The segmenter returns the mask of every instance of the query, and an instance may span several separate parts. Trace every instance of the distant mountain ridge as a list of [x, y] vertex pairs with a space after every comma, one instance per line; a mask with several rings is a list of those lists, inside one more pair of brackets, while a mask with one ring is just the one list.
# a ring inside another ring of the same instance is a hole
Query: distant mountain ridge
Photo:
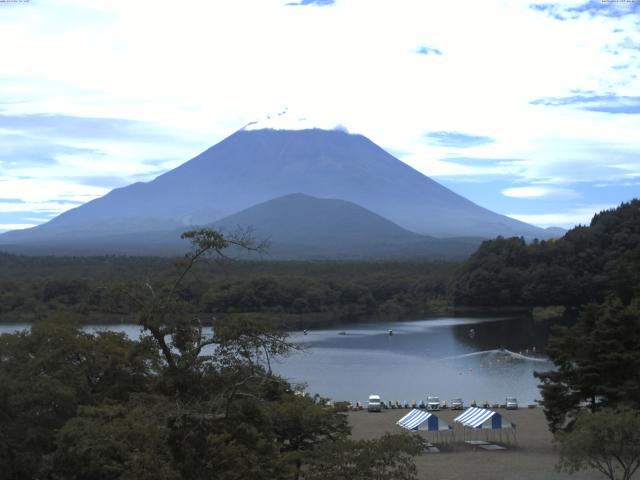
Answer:
[[404, 229], [384, 218], [351, 202], [337, 199], [320, 199], [302, 194], [290, 194], [249, 208], [212, 224], [218, 230], [231, 232], [235, 229], [251, 226], [256, 237], [270, 240], [269, 256], [276, 258], [371, 258], [375, 257], [396, 258], [414, 257], [447, 259], [464, 258], [471, 254], [481, 242], [480, 238], [450, 239], [444, 240], [423, 236]]
[[458, 195], [398, 160], [363, 136], [336, 130], [262, 130], [238, 131], [193, 159], [147, 183], [137, 183], [115, 190], [100, 198], [64, 213], [45, 224], [32, 228], [0, 235], [0, 244], [22, 244], [71, 241], [124, 234], [174, 230], [193, 225], [208, 224], [258, 204], [297, 192], [316, 197], [338, 199], [354, 203], [412, 232], [433, 237], [475, 237], [492, 238], [498, 235], [546, 238], [554, 236], [542, 229], [487, 210]]
[[[266, 240], [269, 246], [265, 254], [238, 252], [243, 258], [286, 259], [401, 259], [414, 258], [448, 260], [466, 258], [481, 244], [482, 238], [462, 238], [438, 239], [413, 233], [353, 203], [337, 199], [321, 199], [302, 194], [290, 194], [251, 207], [213, 223], [208, 226], [232, 236], [235, 232], [250, 230], [251, 236], [258, 240]], [[126, 234], [101, 235], [75, 240], [67, 238], [23, 245], [3, 245], [4, 249], [10, 252], [19, 252], [35, 254], [92, 255], [106, 252], [131, 255], [179, 255], [188, 249], [188, 242], [179, 238], [186, 227], [180, 229], [146, 232], [134, 232]]]
[[300, 241], [307, 242], [311, 240], [341, 238], [341, 240], [358, 242], [362, 241], [375, 242], [377, 238], [389, 241], [396, 239], [402, 241], [409, 239], [416, 240], [424, 237], [400, 227], [381, 216], [350, 202], [338, 199], [322, 199], [299, 193], [294, 193], [253, 206], [213, 223], [214, 228], [229, 230], [237, 226], [242, 227], [251, 226], [259, 237], [285, 239], [289, 241]]

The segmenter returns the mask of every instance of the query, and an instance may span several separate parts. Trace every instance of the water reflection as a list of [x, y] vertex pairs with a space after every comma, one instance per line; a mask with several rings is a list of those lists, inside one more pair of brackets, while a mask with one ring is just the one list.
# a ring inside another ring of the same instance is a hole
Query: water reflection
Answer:
[[[406, 322], [343, 325], [338, 329], [312, 330], [291, 333], [291, 341], [306, 348], [293, 354], [274, 365], [275, 370], [295, 382], [306, 382], [308, 391], [338, 400], [363, 401], [372, 393], [381, 394], [385, 400], [422, 400], [428, 395], [437, 395], [449, 401], [454, 397], [461, 396], [467, 404], [470, 400], [496, 402], [504, 401], [505, 396], [514, 395], [524, 404], [539, 398], [537, 383], [533, 376], [533, 370], [549, 370], [553, 365], [542, 355], [549, 333], [549, 326], [524, 317], [497, 318], [493, 317], [448, 318], [448, 317]], [[90, 331], [109, 330], [124, 332], [131, 338], [139, 338], [140, 328], [135, 325], [92, 325], [85, 328]], [[26, 324], [14, 325], [0, 325], [0, 333], [29, 328]]]
[[442, 318], [408, 322], [342, 326], [339, 331], [332, 329], [294, 333], [291, 339], [307, 347], [305, 352], [294, 354], [276, 366], [278, 372], [294, 381], [307, 382], [309, 392], [317, 392], [337, 400], [363, 401], [371, 393], [378, 393], [388, 400], [420, 400], [431, 394], [450, 400], [453, 396], [461, 396], [466, 400], [501, 402], [506, 395], [516, 395], [523, 404], [539, 398], [536, 380], [533, 376], [533, 370], [546, 370], [553, 367], [542, 354], [549, 332], [548, 325], [537, 323], [528, 318], [475, 318]]

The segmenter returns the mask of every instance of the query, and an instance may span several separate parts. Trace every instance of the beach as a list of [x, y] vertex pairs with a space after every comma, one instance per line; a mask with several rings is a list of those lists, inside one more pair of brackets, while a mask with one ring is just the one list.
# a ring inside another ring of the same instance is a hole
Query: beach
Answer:
[[[538, 408], [532, 409], [520, 409], [516, 410], [494, 409], [510, 422], [516, 424], [516, 441], [506, 442], [507, 435], [503, 433], [503, 442], [491, 442], [507, 446], [506, 450], [486, 451], [463, 443], [461, 437], [448, 444], [433, 441], [433, 434], [424, 432], [414, 433], [425, 437], [439, 447], [443, 445], [439, 453], [425, 453], [415, 458], [418, 469], [418, 478], [434, 480], [493, 480], [500, 479], [504, 480], [597, 479], [606, 478], [596, 470], [580, 472], [572, 475], [556, 472], [554, 467], [558, 459], [558, 453], [553, 444], [542, 409]], [[405, 431], [396, 425], [396, 421], [410, 411], [407, 409], [390, 409], [377, 413], [362, 411], [349, 412], [348, 416], [353, 439], [369, 439], [376, 438], [386, 433], [398, 433]], [[435, 413], [441, 420], [452, 425], [454, 419], [461, 411], [443, 410]], [[477, 438], [485, 438], [482, 432]], [[439, 434], [442, 439], [446, 434]], [[637, 473], [633, 478], [640, 478]]]

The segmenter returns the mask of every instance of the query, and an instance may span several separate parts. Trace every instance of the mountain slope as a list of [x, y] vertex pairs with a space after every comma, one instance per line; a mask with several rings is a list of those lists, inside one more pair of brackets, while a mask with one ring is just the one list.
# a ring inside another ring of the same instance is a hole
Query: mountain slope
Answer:
[[16, 231], [0, 236], [2, 242], [66, 237], [71, 238], [139, 231], [177, 228], [182, 225], [211, 222], [259, 203], [295, 192], [326, 198], [337, 198], [354, 202], [414, 232], [439, 237], [471, 236], [492, 237], [499, 235], [546, 238], [548, 234], [544, 230], [487, 210], [463, 198], [393, 157], [364, 136], [318, 129], [292, 131], [263, 129], [237, 132], [186, 163], [148, 183], [138, 183], [114, 190], [105, 196], [62, 214], [46, 224], [22, 231]]
[[235, 227], [252, 227], [258, 237], [276, 239], [280, 241], [314, 243], [327, 240], [346, 241], [356, 244], [360, 242], [402, 242], [420, 240], [421, 236], [402, 228], [382, 217], [351, 202], [337, 199], [321, 199], [302, 194], [290, 194], [254, 206], [215, 222], [213, 226], [222, 230], [231, 230]]
[[[264, 258], [275, 259], [363, 259], [386, 258], [462, 259], [468, 257], [481, 243], [481, 238], [441, 239], [427, 237], [411, 232], [370, 211], [350, 202], [334, 199], [321, 199], [302, 194], [290, 194], [251, 207], [213, 223], [211, 227], [229, 234], [250, 229], [253, 237], [259, 240], [267, 240], [270, 244]], [[101, 254], [108, 253], [146, 255], [179, 255], [188, 249], [188, 243], [180, 239], [181, 229], [111, 235], [100, 235], [76, 239], [70, 238], [2, 246], [5, 250], [17, 253], [57, 254]]]
[[419, 235], [404, 229], [384, 218], [351, 202], [334, 199], [320, 199], [302, 194], [291, 194], [254, 206], [214, 223], [212, 227], [229, 232], [251, 226], [256, 238], [268, 239], [270, 243], [269, 256], [275, 258], [328, 258], [408, 257], [413, 256], [433, 258], [463, 258], [471, 254], [480, 243], [480, 239], [450, 239], [446, 241]]

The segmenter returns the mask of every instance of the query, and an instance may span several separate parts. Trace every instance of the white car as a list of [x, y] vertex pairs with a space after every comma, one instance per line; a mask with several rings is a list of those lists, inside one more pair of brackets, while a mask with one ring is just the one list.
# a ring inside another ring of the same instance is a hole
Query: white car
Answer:
[[519, 409], [518, 408], [518, 402], [516, 397], [511, 396], [507, 396], [505, 405], [506, 409], [515, 410]]
[[458, 397], [452, 399], [451, 404], [451, 410], [463, 410], [464, 408], [463, 402], [462, 398]]
[[427, 410], [437, 411], [440, 410], [440, 402], [439, 397], [435, 396], [428, 396], [427, 401]]
[[382, 401], [380, 396], [378, 395], [370, 395], [368, 401], [367, 410], [370, 412], [380, 412], [382, 408]]

